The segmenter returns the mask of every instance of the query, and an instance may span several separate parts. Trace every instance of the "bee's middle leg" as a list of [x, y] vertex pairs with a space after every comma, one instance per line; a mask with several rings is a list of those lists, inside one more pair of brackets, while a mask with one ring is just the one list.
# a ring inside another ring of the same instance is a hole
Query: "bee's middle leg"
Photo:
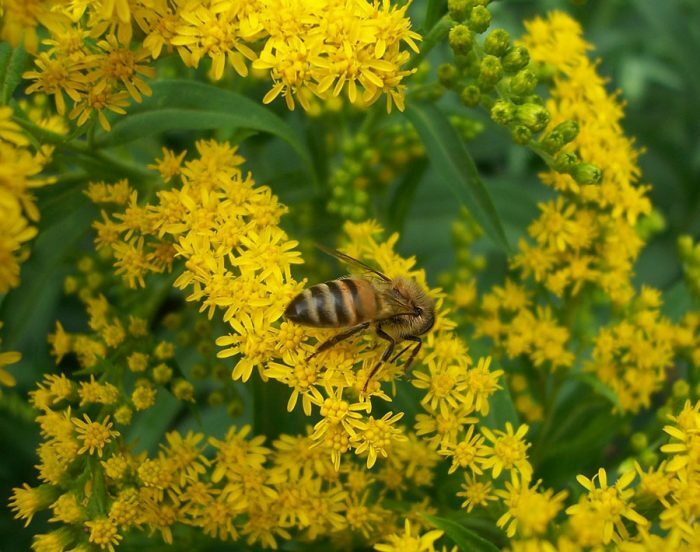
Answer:
[[363, 389], [365, 393], [369, 382], [376, 373], [380, 367], [391, 355], [393, 353], [396, 341], [390, 335], [383, 331], [380, 325], [378, 323], [376, 330], [377, 336], [389, 342], [388, 346], [383, 353], [380, 359], [372, 369], [365, 382]]
[[415, 336], [407, 336], [403, 339], [417, 343], [415, 346], [414, 343], [410, 343], [406, 346], [390, 360], [391, 364], [395, 362], [402, 356], [412, 347], [414, 348], [408, 360], [404, 365], [404, 370], [407, 370], [410, 366], [422, 345], [422, 338]]
[[343, 340], [347, 339], [355, 334], [368, 328], [370, 324], [369, 322], [365, 322], [352, 327], [343, 332], [332, 337], [320, 344], [317, 348], [306, 360], [310, 360], [318, 354], [334, 346]]

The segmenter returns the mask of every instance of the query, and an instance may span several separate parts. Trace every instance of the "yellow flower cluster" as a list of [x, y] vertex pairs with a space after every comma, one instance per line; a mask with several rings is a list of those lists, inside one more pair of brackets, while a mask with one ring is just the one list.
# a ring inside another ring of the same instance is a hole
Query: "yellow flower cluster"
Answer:
[[634, 228], [640, 216], [650, 213], [651, 205], [646, 195], [649, 186], [639, 186], [640, 170], [637, 163], [638, 152], [633, 146], [633, 141], [624, 135], [620, 122], [623, 116], [622, 106], [616, 95], [609, 95], [605, 89], [605, 80], [597, 74], [595, 63], [590, 61], [585, 52], [593, 48], [583, 39], [580, 24], [563, 12], [552, 12], [548, 17], [535, 19], [525, 23], [528, 33], [522, 39], [533, 61], [546, 64], [554, 70], [554, 80], [546, 106], [551, 116], [549, 130], [565, 121], [574, 120], [580, 129], [575, 139], [558, 154], [558, 159], [578, 157], [602, 170], [602, 178], [599, 183], [578, 184], [572, 175], [554, 171], [541, 175], [543, 182], [558, 191], [558, 198], [540, 205], [541, 214], [527, 230], [536, 243], [520, 242], [520, 252], [513, 260], [513, 266], [522, 269], [524, 277], [531, 276], [557, 296], [577, 295], [584, 286], [591, 284], [605, 292], [615, 304], [624, 304], [634, 295], [630, 280], [633, 264], [643, 243]]
[[[167, 151], [156, 165], [165, 179], [178, 177], [180, 187], [157, 192], [157, 204], [139, 205], [136, 191], [129, 192], [129, 203], [123, 212], [103, 213], [103, 222], [96, 223], [98, 246], [110, 245], [118, 272], [124, 273], [129, 285], [144, 284], [144, 274], [168, 269], [175, 256], [185, 259], [184, 270], [175, 281], [175, 287], [189, 290], [188, 300], [198, 302], [210, 318], [218, 308], [232, 331], [217, 340], [220, 358], [235, 358], [232, 379], [247, 381], [255, 368], [263, 379], [276, 379], [292, 388], [287, 408], [292, 411], [299, 403], [307, 416], [316, 408], [322, 418], [315, 426], [310, 438], [331, 456], [337, 470], [342, 454], [353, 451], [372, 467], [379, 457], [388, 457], [390, 449], [408, 438], [397, 423], [404, 414], [389, 412], [380, 417], [372, 416], [372, 395], [390, 401], [379, 381], [393, 381], [402, 368], [388, 364], [368, 383], [368, 376], [382, 354], [368, 334], [343, 342], [312, 358], [316, 345], [334, 332], [306, 328], [281, 320], [284, 309], [304, 285], [291, 278], [291, 266], [302, 261], [295, 245], [277, 224], [285, 209], [266, 186], [255, 186], [250, 175], [244, 177], [239, 167], [242, 160], [231, 145], [200, 141], [196, 146], [200, 157], [178, 164], [184, 158]], [[415, 430], [435, 447], [454, 442], [462, 431], [479, 420], [473, 414], [488, 414], [488, 399], [498, 388], [497, 380], [503, 371], [490, 371], [488, 358], [473, 366], [464, 343], [451, 332], [455, 325], [440, 307], [437, 321], [418, 360], [429, 370], [415, 374], [415, 386], [427, 390], [423, 404], [428, 413], [419, 415]], [[410, 276], [426, 287], [424, 272], [413, 270], [415, 259], [402, 259], [392, 250], [399, 236], [394, 234], [387, 242], [376, 241], [381, 229], [375, 222], [345, 225], [349, 241], [346, 251], [354, 257], [376, 263], [389, 277]], [[101, 183], [90, 189], [93, 199], [109, 192]]]
[[50, 149], [42, 148], [34, 154], [30, 148], [30, 141], [13, 119], [13, 108], [0, 105], [0, 295], [19, 285], [20, 277], [20, 265], [28, 256], [27, 242], [36, 236], [37, 230], [33, 225], [39, 220], [39, 211], [36, 206], [33, 190], [51, 183], [52, 179], [39, 176], [41, 172], [50, 159]]
[[694, 334], [690, 328], [683, 328], [672, 323], [659, 312], [661, 297], [658, 291], [644, 286], [636, 298], [628, 304], [626, 316], [619, 322], [611, 326], [601, 328], [596, 337], [591, 361], [586, 368], [595, 373], [597, 377], [614, 391], [618, 398], [620, 410], [636, 412], [650, 406], [651, 396], [662, 388], [666, 380], [666, 372], [672, 367], [677, 348], [691, 346]]
[[[608, 473], [602, 468], [591, 478], [581, 475], [576, 478], [585, 491], [575, 504], [566, 509], [566, 520], [557, 527], [555, 540], [549, 541], [542, 530], [524, 534], [510, 543], [513, 551], [595, 550], [612, 547], [623, 552], [636, 552], [644, 550], [669, 550], [688, 551], [697, 549], [700, 535], [695, 521], [700, 493], [700, 465], [697, 452], [700, 446], [700, 401], [694, 405], [688, 401], [678, 414], [670, 417], [672, 423], [663, 429], [672, 438], [669, 443], [661, 446], [661, 451], [670, 456], [656, 467], [645, 471], [637, 463], [634, 469], [623, 471], [614, 483], [609, 483]], [[549, 509], [558, 510], [564, 497], [560, 494], [553, 496], [549, 494], [536, 508], [534, 502], [514, 502], [517, 507], [526, 508], [525, 516], [532, 520], [541, 519], [542, 524], [535, 527], [553, 529], [553, 517], [547, 514]], [[517, 479], [513, 479], [513, 485], [507, 485], [507, 490], [513, 492], [517, 485]], [[651, 516], [649, 520], [637, 511], [643, 508]], [[638, 475], [639, 479], [637, 486], [631, 486]], [[497, 491], [503, 497], [507, 492]]]
[[569, 368], [573, 364], [574, 356], [567, 348], [570, 337], [569, 329], [557, 321], [550, 307], [533, 306], [532, 294], [526, 287], [507, 280], [503, 286], [496, 286], [482, 297], [482, 314], [478, 321], [475, 336], [489, 336], [511, 359], [525, 354], [535, 367], [547, 367], [552, 371], [560, 367]]
[[[69, 114], [81, 126], [95, 114], [105, 131], [110, 128], [105, 112], [123, 114], [130, 96], [136, 103], [152, 92], [145, 79], [154, 76], [156, 70], [148, 64], [169, 52], [177, 51], [185, 66], [197, 68], [203, 59], [210, 59], [210, 78], [220, 80], [228, 64], [242, 77], [248, 75], [248, 62], [256, 69], [268, 73], [274, 84], [263, 100], [267, 104], [282, 94], [289, 109], [294, 109], [296, 99], [307, 110], [312, 96], [326, 98], [339, 95], [346, 90], [350, 103], [367, 106], [386, 93], [388, 110], [393, 104], [403, 110], [405, 85], [401, 81], [413, 71], [401, 68], [410, 58], [404, 44], [417, 53], [419, 35], [411, 30], [411, 23], [406, 14], [407, 6], [393, 7], [389, 1], [343, 0], [279, 0], [262, 2], [258, 0], [214, 0], [203, 2], [148, 0], [75, 3], [63, 0], [33, 0], [30, 5], [17, 1], [5, 2], [0, 17], [0, 38], [16, 45], [21, 42], [34, 54], [36, 68], [23, 76], [33, 81], [27, 92], [41, 91], [54, 97], [59, 114], [66, 112], [65, 95], [74, 102]], [[49, 35], [39, 43], [40, 27]]]
[[[508, 280], [482, 296], [475, 324], [475, 335], [489, 337], [507, 358], [526, 357], [533, 367], [554, 371], [560, 368], [591, 371], [618, 396], [617, 410], [635, 412], [650, 405], [651, 396], [660, 390], [677, 352], [693, 346], [693, 329], [678, 327], [660, 314], [660, 293], [646, 287], [637, 293], [631, 281], [633, 266], [644, 242], [636, 227], [641, 217], [652, 213], [647, 186], [639, 185], [638, 152], [621, 128], [623, 109], [616, 95], [609, 95], [586, 52], [592, 48], [582, 37], [580, 25], [565, 13], [557, 12], [526, 22], [527, 32], [522, 41], [534, 62], [551, 67], [554, 77], [546, 105], [552, 119], [541, 141], [563, 124], [579, 126], [574, 138], [548, 162], [555, 168], [584, 161], [577, 170], [603, 171], [601, 180], [554, 169], [541, 175], [542, 181], [556, 191], [556, 198], [539, 205], [541, 215], [527, 228], [531, 240], [521, 239], [518, 252], [511, 260], [511, 268], [520, 270], [521, 280]], [[592, 315], [593, 303], [612, 304], [610, 322], [593, 336], [579, 330], [578, 319]], [[547, 398], [522, 395], [519, 407], [533, 421], [542, 416], [540, 402]], [[574, 350], [582, 351], [589, 346], [593, 347], [591, 362], [577, 363]]]

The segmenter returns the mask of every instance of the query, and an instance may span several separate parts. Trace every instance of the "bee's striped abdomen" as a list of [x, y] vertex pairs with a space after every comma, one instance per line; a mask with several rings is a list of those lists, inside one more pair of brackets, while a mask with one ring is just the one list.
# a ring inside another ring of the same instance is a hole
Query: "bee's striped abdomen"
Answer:
[[291, 301], [285, 312], [285, 316], [296, 323], [319, 327], [345, 327], [357, 324], [374, 317], [377, 301], [374, 291], [368, 283], [362, 280], [350, 278], [343, 278], [312, 286], [305, 290]]

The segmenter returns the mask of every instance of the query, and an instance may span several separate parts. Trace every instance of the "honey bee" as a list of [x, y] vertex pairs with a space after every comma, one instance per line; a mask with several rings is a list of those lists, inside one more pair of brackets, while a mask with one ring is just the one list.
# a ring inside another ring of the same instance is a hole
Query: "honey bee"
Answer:
[[[412, 348], [409, 356], [404, 365], [404, 371], [409, 368], [422, 346], [421, 336], [433, 327], [435, 320], [435, 303], [418, 283], [407, 277], [390, 278], [362, 262], [341, 252], [320, 247], [324, 252], [364, 271], [364, 276], [347, 276], [309, 287], [295, 297], [286, 308], [284, 315], [288, 320], [301, 325], [323, 328], [346, 328], [344, 331], [321, 343], [309, 359], [373, 325], [377, 336], [389, 342], [379, 361], [372, 369], [363, 387], [363, 391], [385, 361], [394, 362]], [[396, 344], [401, 341], [412, 341], [392, 357]]]

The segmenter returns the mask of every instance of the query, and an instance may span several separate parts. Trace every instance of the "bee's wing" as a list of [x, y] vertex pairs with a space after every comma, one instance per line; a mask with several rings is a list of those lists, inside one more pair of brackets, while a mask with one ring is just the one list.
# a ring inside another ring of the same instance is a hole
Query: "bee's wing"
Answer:
[[369, 272], [376, 276], [382, 281], [386, 283], [392, 282], [390, 281], [392, 280], [382, 273], [366, 264], [365, 263], [346, 254], [336, 250], [328, 248], [319, 244], [315, 244], [319, 249], [330, 256], [334, 256], [350, 266], [353, 266], [367, 272]]

